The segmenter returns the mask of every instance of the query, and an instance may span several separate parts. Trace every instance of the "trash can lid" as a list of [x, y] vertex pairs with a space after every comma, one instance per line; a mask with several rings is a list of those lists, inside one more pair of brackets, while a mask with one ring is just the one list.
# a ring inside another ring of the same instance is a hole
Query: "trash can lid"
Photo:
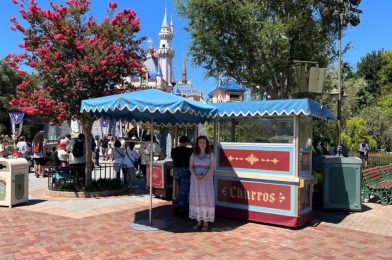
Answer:
[[330, 155], [324, 155], [323, 158], [323, 164], [358, 164], [362, 164], [362, 160], [360, 158], [356, 157], [346, 157]]

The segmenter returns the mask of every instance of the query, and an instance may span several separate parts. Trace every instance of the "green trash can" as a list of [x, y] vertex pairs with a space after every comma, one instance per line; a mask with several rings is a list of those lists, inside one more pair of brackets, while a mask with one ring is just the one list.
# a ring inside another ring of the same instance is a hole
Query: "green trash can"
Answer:
[[361, 159], [354, 157], [324, 156], [323, 157], [323, 209], [333, 209], [353, 211], [361, 211], [361, 173], [362, 163]]

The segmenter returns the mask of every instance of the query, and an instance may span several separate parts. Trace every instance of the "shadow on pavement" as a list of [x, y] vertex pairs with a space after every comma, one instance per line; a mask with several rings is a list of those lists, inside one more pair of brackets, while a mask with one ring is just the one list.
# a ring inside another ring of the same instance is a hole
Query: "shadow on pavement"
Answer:
[[[221, 232], [230, 231], [248, 223], [243, 221], [219, 218], [215, 218], [215, 222], [210, 224], [209, 231], [204, 231], [196, 230], [198, 231], [193, 230], [193, 226], [196, 225], [196, 221], [188, 218], [179, 218], [173, 216], [173, 209], [171, 205], [161, 205], [163, 206], [154, 207], [152, 210], [152, 223], [154, 220], [164, 220], [172, 224], [164, 230], [168, 232], [179, 233], [204, 232]], [[135, 221], [144, 220], [149, 219], [149, 210], [147, 209], [135, 213]]]
[[38, 199], [29, 199], [27, 202], [13, 206], [13, 207], [17, 207], [30, 206], [42, 203], [47, 201], [48, 200]]
[[341, 222], [348, 216], [354, 214], [361, 214], [372, 209], [367, 206], [363, 204], [362, 205], [362, 211], [358, 212], [341, 211], [337, 210], [327, 210], [329, 211], [323, 210], [315, 210], [314, 213], [314, 217], [312, 221], [307, 225], [309, 226], [316, 226], [323, 222], [328, 223], [337, 224]]

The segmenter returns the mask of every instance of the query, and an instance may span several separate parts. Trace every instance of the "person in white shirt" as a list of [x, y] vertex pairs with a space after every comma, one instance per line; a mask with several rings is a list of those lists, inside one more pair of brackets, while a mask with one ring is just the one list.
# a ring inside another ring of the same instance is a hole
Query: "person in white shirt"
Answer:
[[126, 150], [125, 149], [125, 154], [124, 158], [123, 163], [126, 167], [126, 173], [124, 176], [125, 181], [128, 187], [132, 186], [133, 189], [135, 187], [136, 167], [136, 162], [139, 158], [140, 157], [137, 151], [135, 149], [134, 151], [135, 144], [134, 142], [130, 142]]
[[126, 143], [125, 139], [121, 137], [120, 139], [121, 147], [121, 148], [126, 149]]
[[[113, 137], [110, 135], [108, 135], [108, 141], [109, 139], [108, 143], [107, 154], [107, 159], [108, 161], [113, 160], [113, 155], [114, 141]], [[120, 145], [121, 147], [121, 144]]]
[[58, 145], [57, 154], [58, 152], [58, 157], [60, 161], [61, 165], [62, 164], [68, 165], [69, 154], [66, 150], [66, 145], [67, 144], [59, 142], [61, 143]]
[[114, 142], [113, 153], [112, 152], [113, 160], [113, 165], [116, 172], [116, 178], [119, 179], [120, 179], [120, 174], [121, 170], [123, 167], [123, 162], [125, 154], [125, 151], [122, 147], [121, 149], [121, 144], [119, 140], [117, 140]]
[[21, 136], [19, 139], [19, 141], [16, 146], [16, 147], [21, 154], [22, 158], [26, 159], [27, 161], [28, 155], [28, 147], [24, 136]]

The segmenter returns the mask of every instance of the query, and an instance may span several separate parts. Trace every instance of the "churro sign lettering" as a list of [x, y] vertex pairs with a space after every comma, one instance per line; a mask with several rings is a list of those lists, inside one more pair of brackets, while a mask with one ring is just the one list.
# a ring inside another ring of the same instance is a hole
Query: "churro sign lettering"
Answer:
[[276, 209], [287, 210], [291, 210], [291, 189], [289, 185], [280, 185], [276, 184], [241, 181], [218, 180], [218, 197], [218, 201], [221, 202], [231, 203]]

